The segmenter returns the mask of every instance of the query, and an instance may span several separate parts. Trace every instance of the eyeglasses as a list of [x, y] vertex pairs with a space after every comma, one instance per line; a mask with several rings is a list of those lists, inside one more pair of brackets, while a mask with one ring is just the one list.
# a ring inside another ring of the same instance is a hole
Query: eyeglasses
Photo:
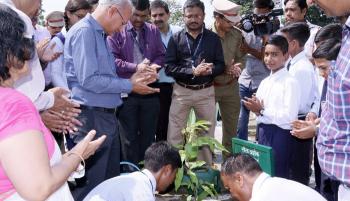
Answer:
[[122, 20], [122, 25], [126, 25], [127, 23], [124, 19], [118, 8], [116, 8], [118, 13]]

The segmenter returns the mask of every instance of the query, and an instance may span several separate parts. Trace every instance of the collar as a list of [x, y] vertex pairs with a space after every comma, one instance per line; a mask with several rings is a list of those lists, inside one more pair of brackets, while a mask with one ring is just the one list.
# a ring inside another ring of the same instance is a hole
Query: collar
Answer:
[[103, 32], [104, 30], [102, 26], [97, 22], [95, 18], [92, 17], [90, 13], [88, 13], [86, 17], [87, 21], [88, 21], [92, 24], [93, 28], [97, 31], [101, 31]]
[[263, 185], [265, 181], [271, 178], [270, 175], [266, 174], [267, 173], [262, 172], [256, 180], [253, 185], [251, 199], [252, 199], [256, 196], [258, 196], [259, 192]]
[[303, 58], [307, 57], [306, 56], [305, 50], [302, 51], [296, 55], [296, 56], [291, 59], [291, 65], [293, 65]]
[[[136, 31], [136, 29], [134, 29], [134, 27], [130, 21], [129, 20], [126, 26], [126, 30], [129, 31], [135, 30]], [[145, 21], [141, 29], [144, 31], [145, 29], [146, 31], [146, 23]]]
[[[203, 34], [205, 29], [205, 25], [203, 24], [201, 32], [198, 36], [199, 36]], [[187, 27], [184, 29], [185, 33], [186, 34], [192, 37], [189, 33], [187, 29]]]
[[142, 173], [148, 177], [150, 182], [151, 182], [151, 184], [153, 188], [153, 194], [155, 194], [156, 190], [156, 180], [152, 173], [148, 170], [147, 169], [143, 169], [145, 170], [142, 170]]
[[345, 23], [346, 28], [349, 30], [350, 30], [350, 15]]
[[272, 70], [269, 77], [270, 80], [275, 80], [273, 81], [280, 79], [283, 74], [288, 73], [287, 69], [286, 67], [282, 67], [282, 68], [277, 71], [278, 72], [272, 73]]

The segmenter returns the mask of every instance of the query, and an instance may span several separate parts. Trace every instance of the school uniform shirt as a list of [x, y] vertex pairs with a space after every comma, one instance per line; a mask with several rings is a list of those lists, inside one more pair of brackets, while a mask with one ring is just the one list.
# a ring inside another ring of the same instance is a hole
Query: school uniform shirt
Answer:
[[272, 74], [266, 78], [262, 81], [257, 91], [256, 96], [259, 100], [263, 101], [263, 105], [264, 109], [263, 114], [257, 117], [257, 123], [272, 124], [276, 125], [280, 128], [290, 130], [292, 121], [297, 119], [298, 112], [300, 101], [300, 87], [298, 83], [288, 72], [286, 68], [283, 68]]
[[319, 95], [317, 83], [316, 78], [317, 75], [313, 65], [312, 64], [307, 57], [305, 51], [303, 51], [294, 56], [290, 61], [289, 73], [295, 78], [301, 87], [300, 90], [301, 97], [300, 101], [300, 105], [298, 113], [300, 114], [304, 114], [306, 115], [309, 111], [310, 112], [312, 105], [316, 102], [320, 103], [319, 102]]
[[287, 201], [326, 201], [320, 194], [313, 189], [300, 183], [282, 178], [276, 177], [271, 177], [265, 173], [261, 173], [254, 183], [253, 185], [252, 194], [250, 201], [282, 201], [280, 200]]
[[149, 170], [145, 169], [141, 172], [139, 171], [124, 175], [123, 175], [109, 179], [103, 182], [93, 189], [84, 199], [84, 201], [145, 201], [155, 201], [155, 195], [154, 197], [156, 186], [156, 181], [152, 173]]

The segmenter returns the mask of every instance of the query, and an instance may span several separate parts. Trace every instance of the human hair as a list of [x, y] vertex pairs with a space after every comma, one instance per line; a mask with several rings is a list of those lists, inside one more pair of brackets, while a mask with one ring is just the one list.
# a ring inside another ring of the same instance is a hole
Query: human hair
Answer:
[[341, 40], [342, 38], [342, 26], [339, 24], [335, 23], [331, 23], [319, 29], [315, 36], [314, 43], [318, 44], [319, 43], [325, 40], [333, 38], [336, 39]]
[[221, 168], [221, 174], [226, 175], [232, 175], [238, 172], [240, 172], [246, 174], [250, 176], [254, 176], [259, 173], [263, 171], [262, 170], [259, 164], [251, 155], [244, 153], [237, 153], [235, 154], [234, 154], [226, 160], [223, 164]]
[[172, 168], [172, 169], [181, 168], [182, 164], [180, 156], [178, 152], [178, 150], [168, 143], [164, 141], [160, 141], [162, 142], [157, 142], [152, 144], [145, 152], [144, 165], [145, 168], [153, 172], [157, 172], [163, 167], [170, 164]]
[[288, 51], [288, 47], [289, 47], [287, 39], [283, 36], [279, 35], [271, 35], [266, 43], [267, 46], [268, 44], [276, 46], [281, 50], [283, 54], [286, 54]]
[[90, 10], [92, 8], [90, 4], [85, 0], [69, 0], [66, 5], [64, 14], [65, 26], [66, 30], [68, 31], [71, 25], [70, 26], [69, 19], [67, 13], [68, 12], [73, 13], [77, 11], [82, 9], [85, 10]]
[[310, 36], [310, 30], [308, 26], [305, 22], [295, 22], [290, 24], [289, 24], [281, 29], [280, 31], [283, 33], [287, 34], [290, 39], [299, 41], [298, 42], [300, 47], [303, 47], [307, 41]]
[[92, 8], [93, 4], [94, 5], [99, 3], [99, 0], [86, 0]]
[[271, 0], [254, 0], [253, 4], [254, 8], [268, 8], [272, 10], [273, 9], [275, 5], [273, 1]]
[[155, 0], [151, 2], [150, 7], [151, 10], [157, 8], [163, 8], [168, 15], [169, 13], [169, 7], [167, 3], [165, 1], [161, 0]]
[[203, 11], [204, 14], [205, 12], [205, 7], [203, 2], [199, 0], [186, 0], [186, 1], [183, 6], [183, 12], [185, 12], [185, 9], [188, 8], [198, 7], [199, 8]]
[[144, 11], [150, 8], [150, 5], [149, 0], [132, 0], [132, 4], [135, 9], [140, 11]]
[[0, 83], [10, 78], [11, 76], [9, 72], [10, 68], [22, 69], [25, 61], [32, 59], [34, 55], [35, 51], [35, 45], [33, 40], [28, 38], [24, 37], [25, 28], [25, 24], [20, 18], [17, 13], [7, 6], [0, 3], [0, 42], [1, 46], [0, 51]]
[[309, 8], [308, 7], [306, 0], [284, 0], [284, 5], [285, 5], [290, 1], [292, 1], [296, 3], [301, 10]]
[[312, 57], [315, 59], [322, 59], [322, 58], [330, 61], [335, 60], [337, 59], [339, 52], [341, 48], [341, 41], [335, 38], [330, 38], [320, 43], [316, 50], [313, 52]]

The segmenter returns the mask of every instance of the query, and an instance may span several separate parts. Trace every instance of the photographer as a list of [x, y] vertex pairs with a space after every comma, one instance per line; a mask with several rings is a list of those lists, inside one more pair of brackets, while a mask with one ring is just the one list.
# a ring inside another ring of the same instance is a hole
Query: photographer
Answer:
[[[245, 36], [242, 43], [241, 47], [241, 51], [248, 54], [246, 58], [246, 65], [239, 78], [239, 94], [242, 101], [246, 97], [251, 98], [254, 93], [256, 92], [260, 82], [270, 74], [270, 71], [266, 67], [262, 60], [263, 56], [264, 49], [264, 45], [269, 35], [257, 36], [252, 32], [246, 34], [243, 32]], [[238, 123], [238, 137], [241, 139], [247, 140], [248, 136], [248, 127], [249, 115], [250, 111], [243, 105], [241, 100], [241, 106]], [[272, 0], [256, 0], [253, 2], [254, 8], [254, 14], [259, 15], [266, 15], [271, 12], [274, 7], [274, 4]]]

